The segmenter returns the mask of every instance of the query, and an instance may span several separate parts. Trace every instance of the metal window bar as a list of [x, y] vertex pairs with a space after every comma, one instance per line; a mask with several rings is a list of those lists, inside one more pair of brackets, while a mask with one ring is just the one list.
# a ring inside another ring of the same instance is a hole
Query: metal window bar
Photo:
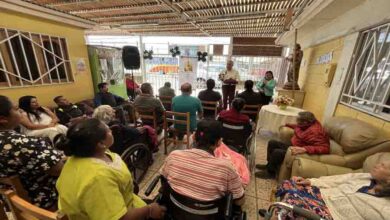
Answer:
[[[71, 62], [69, 58], [69, 51], [68, 44], [65, 38], [62, 39], [64, 39], [65, 47], [67, 54], [67, 58], [69, 59], [65, 60], [70, 64]], [[74, 82], [75, 77], [74, 77], [72, 69], [71, 71], [71, 66], [69, 66], [70, 68], [70, 73], [72, 76], [72, 82]]]
[[58, 68], [56, 56], [55, 52], [53, 47], [52, 40], [51, 36], [48, 36], [49, 38], [51, 50], [53, 54], [52, 54], [53, 56], [55, 69], [57, 74], [58, 79], [58, 83], [61, 83], [61, 80]]
[[63, 62], [65, 73], [67, 83], [68, 82], [69, 82], [67, 67], [65, 59], [63, 52], [61, 39], [58, 37], [57, 36], [59, 47], [60, 45], [60, 51]]
[[3, 71], [7, 81], [8, 85], [8, 87], [11, 87], [12, 85], [9, 78], [9, 74], [3, 58], [2, 53], [0, 50], [0, 61], [2, 65], [2, 66], [4, 69]]
[[37, 57], [35, 47], [33, 38], [32, 39], [32, 35], [29, 31], [29, 36], [31, 40], [31, 42], [33, 42], [32, 44], [33, 54], [34, 52], [34, 57], [37, 62], [37, 66], [40, 78], [41, 84], [43, 84], [43, 80], [42, 73]]
[[39, 34], [41, 45], [41, 46], [43, 49], [44, 58], [47, 70], [47, 74], [49, 78], [50, 84], [52, 84], [52, 80], [50, 72], [50, 68], [48, 64], [46, 53], [47, 49], [45, 48], [43, 43], [42, 36], [43, 35]]
[[[17, 62], [14, 54], [12, 45], [10, 40], [8, 40], [8, 44], [11, 52], [11, 56], [15, 65], [14, 65], [17, 72], [17, 75], [19, 79], [20, 85], [23, 86], [24, 84], [22, 78], [20, 74], [19, 68], [17, 64]], [[5, 29], [5, 31], [7, 39], [9, 39], [9, 34], [7, 29]], [[14, 34], [13, 38], [15, 36]]]
[[24, 59], [24, 60], [26, 64], [27, 69], [29, 74], [30, 79], [30, 83], [33, 84], [33, 80], [31, 72], [29, 63], [27, 59], [27, 56], [26, 55], [24, 46], [21, 35], [20, 36], [20, 31], [17, 32], [19, 36], [18, 36], [20, 44], [21, 44], [22, 52]]

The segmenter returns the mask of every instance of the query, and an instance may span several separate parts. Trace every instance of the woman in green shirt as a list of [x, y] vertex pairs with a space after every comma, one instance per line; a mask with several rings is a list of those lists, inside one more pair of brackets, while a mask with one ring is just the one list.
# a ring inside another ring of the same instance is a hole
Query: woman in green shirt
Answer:
[[262, 105], [268, 105], [271, 100], [274, 93], [274, 89], [276, 85], [276, 81], [274, 79], [273, 72], [271, 71], [267, 71], [264, 78], [256, 84], [256, 86], [258, 89], [262, 97]]
[[162, 218], [166, 208], [154, 203], [148, 205], [133, 193], [133, 183], [131, 174], [126, 165], [117, 154], [111, 152], [107, 149], [113, 144], [113, 137], [110, 129], [98, 119], [87, 119], [76, 124], [70, 127], [65, 138], [63, 138], [56, 146], [65, 152], [69, 157], [66, 162], [56, 185], [59, 195], [58, 205], [61, 212], [67, 215], [70, 220], [134, 220], [151, 218], [156, 219]]

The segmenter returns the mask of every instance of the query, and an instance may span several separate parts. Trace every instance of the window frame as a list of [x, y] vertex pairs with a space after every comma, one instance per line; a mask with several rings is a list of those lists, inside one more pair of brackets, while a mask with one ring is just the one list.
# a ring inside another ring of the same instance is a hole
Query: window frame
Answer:
[[[64, 84], [70, 84], [75, 82], [75, 78], [72, 69], [67, 38], [63, 37], [40, 33], [36, 33], [22, 30], [3, 27], [0, 27], [0, 63], [3, 68], [0, 71], [1, 75], [3, 72], [5, 76], [5, 81], [0, 81], [0, 90], [5, 89], [20, 88], [42, 86], [50, 86]], [[16, 62], [14, 43], [12, 43], [13, 39], [16, 39], [22, 51], [19, 56], [23, 59]], [[38, 77], [32, 76], [29, 63], [34, 62], [37, 68]], [[21, 74], [19, 67], [25, 65], [27, 65], [27, 73]], [[52, 68], [48, 63], [49, 55], [55, 64]], [[44, 44], [47, 39], [52, 46], [48, 50]], [[60, 76], [60, 68], [63, 68], [64, 72], [64, 77]], [[55, 74], [57, 74], [58, 79], [52, 79], [51, 74]], [[54, 44], [57, 44], [58, 48], [54, 49]], [[24, 48], [27, 44], [29, 49]], [[59, 52], [55, 50], [59, 48]], [[30, 54], [29, 58], [26, 56]], [[18, 64], [23, 63], [22, 65]]]
[[[387, 22], [373, 26], [360, 32], [348, 69], [346, 76], [340, 95], [338, 103], [381, 119], [386, 121], [390, 121], [390, 104], [388, 104], [390, 100], [390, 76], [383, 80], [381, 78], [386, 76], [386, 73], [390, 72], [390, 22]], [[361, 97], [358, 94], [360, 87], [364, 86], [364, 80], [369, 80], [367, 85], [364, 87], [364, 91]], [[384, 27], [386, 35], [383, 37], [383, 43], [378, 46], [379, 41]], [[379, 92], [385, 92], [381, 100], [375, 100]], [[367, 99], [368, 90], [372, 89], [371, 85], [375, 86], [372, 95], [371, 93]], [[369, 62], [374, 63], [370, 66], [376, 67], [367, 71]], [[383, 81], [384, 91], [379, 89], [380, 85]], [[363, 61], [360, 67], [356, 66], [360, 64], [359, 60], [363, 57]], [[383, 66], [380, 68], [380, 59], [384, 60]], [[374, 80], [377, 80], [376, 83], [370, 83]], [[364, 103], [362, 104], [358, 103], [359, 101]], [[380, 56], [382, 52], [384, 56]], [[384, 51], [381, 50], [385, 47]]]

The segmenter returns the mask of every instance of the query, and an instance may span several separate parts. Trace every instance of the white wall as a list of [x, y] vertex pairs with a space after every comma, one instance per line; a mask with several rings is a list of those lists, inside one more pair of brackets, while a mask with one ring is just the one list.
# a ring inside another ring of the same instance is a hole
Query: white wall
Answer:
[[[301, 45], [304, 48], [319, 44], [340, 37], [346, 36], [370, 27], [390, 20], [390, 0], [335, 0], [330, 3], [321, 11], [310, 19], [305, 20], [305, 16], [309, 17], [307, 12], [300, 15], [301, 17], [294, 24], [298, 29], [298, 41]], [[294, 41], [294, 35], [293, 31], [289, 31], [282, 36], [277, 40], [277, 43], [283, 45], [292, 45]], [[314, 11], [317, 9], [308, 7], [306, 10], [310, 10]], [[317, 0], [320, 1], [327, 2], [322, 0]]]

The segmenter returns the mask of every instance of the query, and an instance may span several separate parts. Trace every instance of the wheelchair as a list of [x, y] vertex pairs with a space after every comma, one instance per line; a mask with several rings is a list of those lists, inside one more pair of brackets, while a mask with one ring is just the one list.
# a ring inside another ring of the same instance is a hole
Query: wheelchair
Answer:
[[287, 213], [292, 212], [299, 216], [309, 220], [325, 220], [325, 219], [318, 215], [312, 212], [297, 206], [291, 205], [287, 203], [280, 202], [276, 202], [272, 204], [271, 205], [268, 210], [265, 214], [264, 218], [265, 220], [269, 220], [272, 218], [276, 208], [279, 208], [280, 210], [277, 214], [277, 218], [278, 220], [282, 220], [284, 215], [289, 214]]
[[214, 201], [209, 201], [207, 202], [195, 200], [181, 195], [173, 190], [169, 185], [167, 181], [164, 177], [160, 175], [155, 177], [145, 191], [145, 195], [149, 196], [156, 186], [160, 180], [161, 184], [161, 187], [158, 194], [153, 201], [156, 202], [167, 207], [167, 211], [165, 215], [164, 220], [246, 220], [246, 212], [241, 211], [241, 208], [235, 208], [233, 202], [233, 197], [231, 193], [228, 194], [222, 198]]
[[224, 121], [220, 121], [222, 122], [222, 135], [223, 141], [228, 147], [237, 152], [241, 154], [247, 159], [249, 167], [251, 171], [255, 168], [256, 141], [255, 134], [250, 125], [246, 123], [233, 123]]
[[110, 150], [121, 155], [122, 160], [124, 161], [132, 175], [135, 182], [140, 183], [143, 179], [149, 168], [153, 162], [152, 156], [152, 152], [150, 151], [149, 147], [142, 143], [135, 143], [127, 138], [124, 133], [122, 125], [114, 125], [110, 126], [114, 139], [114, 143]]

